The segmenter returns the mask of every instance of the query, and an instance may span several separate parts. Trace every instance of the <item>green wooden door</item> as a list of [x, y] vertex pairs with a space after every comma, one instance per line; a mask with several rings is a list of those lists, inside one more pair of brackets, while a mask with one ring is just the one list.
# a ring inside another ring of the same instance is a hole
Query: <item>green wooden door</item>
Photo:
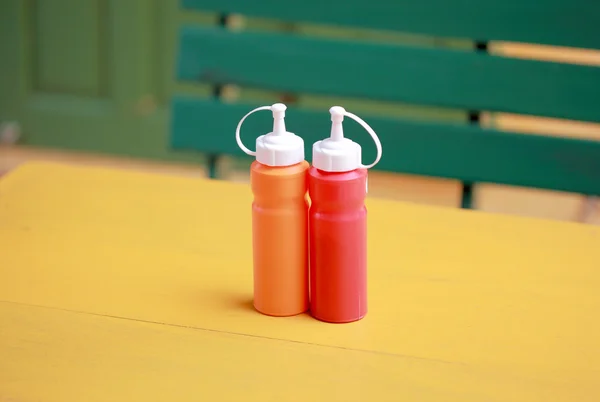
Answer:
[[178, 1], [147, 0], [2, 0], [0, 4], [0, 121], [16, 121], [21, 125], [23, 133], [22, 143], [28, 144], [165, 159], [196, 159], [196, 156], [182, 156], [168, 150], [168, 137], [167, 124], [169, 99], [173, 83], [173, 66]]

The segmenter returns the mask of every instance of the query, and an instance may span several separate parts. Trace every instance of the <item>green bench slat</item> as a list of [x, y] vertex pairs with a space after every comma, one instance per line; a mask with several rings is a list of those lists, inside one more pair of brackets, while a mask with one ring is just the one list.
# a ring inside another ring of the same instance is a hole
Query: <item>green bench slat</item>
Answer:
[[[383, 157], [377, 168], [381, 170], [459, 179], [468, 182], [490, 182], [550, 189], [594, 195], [600, 195], [600, 142], [483, 130], [475, 125], [444, 125], [365, 116], [361, 116], [376, 130], [380, 137], [384, 150]], [[256, 105], [225, 104], [212, 100], [203, 100], [177, 96], [173, 101], [172, 132], [172, 147], [179, 149], [196, 149], [209, 153], [243, 155], [235, 142], [234, 133], [239, 119]], [[319, 112], [290, 108], [286, 114], [286, 125], [289, 130], [302, 136], [305, 141], [307, 159], [310, 160], [312, 143], [329, 135], [330, 119], [327, 110]], [[261, 112], [248, 118], [243, 127], [242, 136], [246, 144], [253, 150], [256, 136], [266, 133], [272, 125], [272, 117], [269, 112]], [[345, 125], [345, 135], [363, 144], [363, 158], [366, 163], [374, 158], [374, 148], [368, 136], [356, 123], [349, 121]]]
[[524, 42], [600, 49], [600, 2], [593, 0], [451, 0], [377, 0], [373, 1], [357, 0], [305, 0], [295, 3], [278, 0], [181, 0], [182, 8], [225, 13], [236, 13], [251, 16], [278, 19], [291, 22], [320, 23], [424, 34], [435, 36], [463, 38], [483, 41], [498, 40]]
[[219, 27], [182, 27], [177, 71], [179, 79], [220, 84], [229, 83], [264, 89], [389, 100], [466, 109], [500, 111], [600, 122], [600, 68], [593, 67], [497, 57], [474, 52], [322, 39], [268, 32], [233, 32]]

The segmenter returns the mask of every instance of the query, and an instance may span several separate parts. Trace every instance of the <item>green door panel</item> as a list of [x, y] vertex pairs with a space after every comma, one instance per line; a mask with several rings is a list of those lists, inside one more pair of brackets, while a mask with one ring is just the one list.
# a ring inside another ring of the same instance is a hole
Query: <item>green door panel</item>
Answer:
[[498, 40], [593, 48], [600, 49], [600, 2], [593, 0], [371, 0], [304, 0], [292, 3], [281, 0], [180, 0], [182, 7], [192, 9], [278, 19], [285, 21], [304, 23], [308, 22], [404, 32], [455, 38], [465, 38], [482, 41]]
[[179, 160], [199, 160], [197, 155], [170, 151], [167, 128], [169, 97], [174, 85], [172, 64], [175, 57], [175, 34], [178, 22], [176, 1], [146, 0], [39, 0], [35, 1], [3, 0], [0, 4], [0, 52], [2, 59], [0, 66], [0, 120], [21, 123], [24, 143], [39, 146], [48, 146], [143, 157]]
[[18, 72], [21, 66], [19, 59], [22, 55], [17, 38], [17, 34], [20, 30], [19, 23], [19, 13], [20, 5], [18, 0], [9, 0], [0, 2], [0, 124], [8, 120], [14, 119], [17, 114], [19, 101], [16, 97], [19, 93]]
[[108, 56], [110, 52], [108, 40], [108, 3], [95, 1], [59, 1], [41, 1], [33, 3], [27, 11], [31, 26], [29, 34], [32, 45], [30, 51], [30, 61], [35, 64], [31, 70], [32, 87], [43, 93], [69, 94], [99, 99], [106, 98], [110, 92]]

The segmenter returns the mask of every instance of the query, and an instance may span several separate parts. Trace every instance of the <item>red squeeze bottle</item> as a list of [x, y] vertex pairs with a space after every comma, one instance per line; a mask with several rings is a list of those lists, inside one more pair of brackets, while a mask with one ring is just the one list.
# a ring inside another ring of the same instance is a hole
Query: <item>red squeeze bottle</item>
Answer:
[[[313, 145], [313, 165], [309, 170], [309, 194], [311, 201], [309, 216], [310, 296], [310, 311], [313, 316], [322, 321], [334, 323], [346, 323], [362, 319], [367, 313], [367, 213], [365, 205], [367, 190], [367, 170], [379, 162], [382, 152], [381, 144], [376, 134], [362, 119], [345, 111], [342, 107], [336, 106], [330, 109], [332, 125], [330, 138], [319, 141]], [[342, 123], [344, 116], [350, 117], [363, 126], [372, 137], [377, 147], [377, 158], [371, 165], [366, 166], [361, 164], [361, 146], [343, 136]]]
[[[260, 107], [246, 114], [238, 124], [236, 131], [236, 140], [241, 149], [248, 154], [256, 156], [256, 160], [251, 165], [251, 187], [254, 197], [252, 208], [252, 242], [253, 252], [254, 308], [264, 314], [274, 316], [288, 316], [300, 314], [308, 310], [308, 230], [307, 178], [308, 162], [304, 160], [304, 142], [302, 138], [286, 130], [284, 119], [286, 106], [279, 103], [271, 106]], [[256, 151], [251, 151], [243, 145], [240, 136], [240, 128], [246, 117], [259, 110], [271, 110], [274, 118], [272, 132], [258, 137], [256, 141]]]

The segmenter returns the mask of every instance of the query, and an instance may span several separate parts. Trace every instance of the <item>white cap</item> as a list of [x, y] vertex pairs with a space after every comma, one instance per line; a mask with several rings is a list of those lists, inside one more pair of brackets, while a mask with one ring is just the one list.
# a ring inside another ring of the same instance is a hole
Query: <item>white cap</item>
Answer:
[[[320, 170], [330, 172], [345, 172], [354, 170], [360, 168], [371, 168], [377, 164], [381, 158], [382, 150], [381, 144], [375, 132], [361, 119], [339, 106], [335, 106], [330, 109], [332, 125], [330, 138], [318, 141], [313, 146], [313, 152], [312, 165]], [[357, 143], [347, 138], [344, 138], [342, 124], [344, 116], [350, 117], [359, 123], [370, 134], [374, 141], [377, 149], [377, 156], [375, 161], [369, 165], [363, 165], [361, 159], [361, 146]]]
[[[236, 140], [239, 147], [248, 155], [256, 156], [256, 160], [260, 163], [270, 166], [290, 166], [304, 161], [304, 142], [302, 138], [286, 130], [284, 118], [285, 118], [286, 105], [280, 103], [276, 103], [271, 106], [264, 106], [254, 109], [243, 117], [238, 124], [236, 131]], [[256, 141], [256, 151], [252, 151], [245, 147], [242, 142], [240, 136], [240, 129], [245, 119], [250, 115], [258, 110], [271, 110], [273, 114], [273, 131], [258, 137]]]

